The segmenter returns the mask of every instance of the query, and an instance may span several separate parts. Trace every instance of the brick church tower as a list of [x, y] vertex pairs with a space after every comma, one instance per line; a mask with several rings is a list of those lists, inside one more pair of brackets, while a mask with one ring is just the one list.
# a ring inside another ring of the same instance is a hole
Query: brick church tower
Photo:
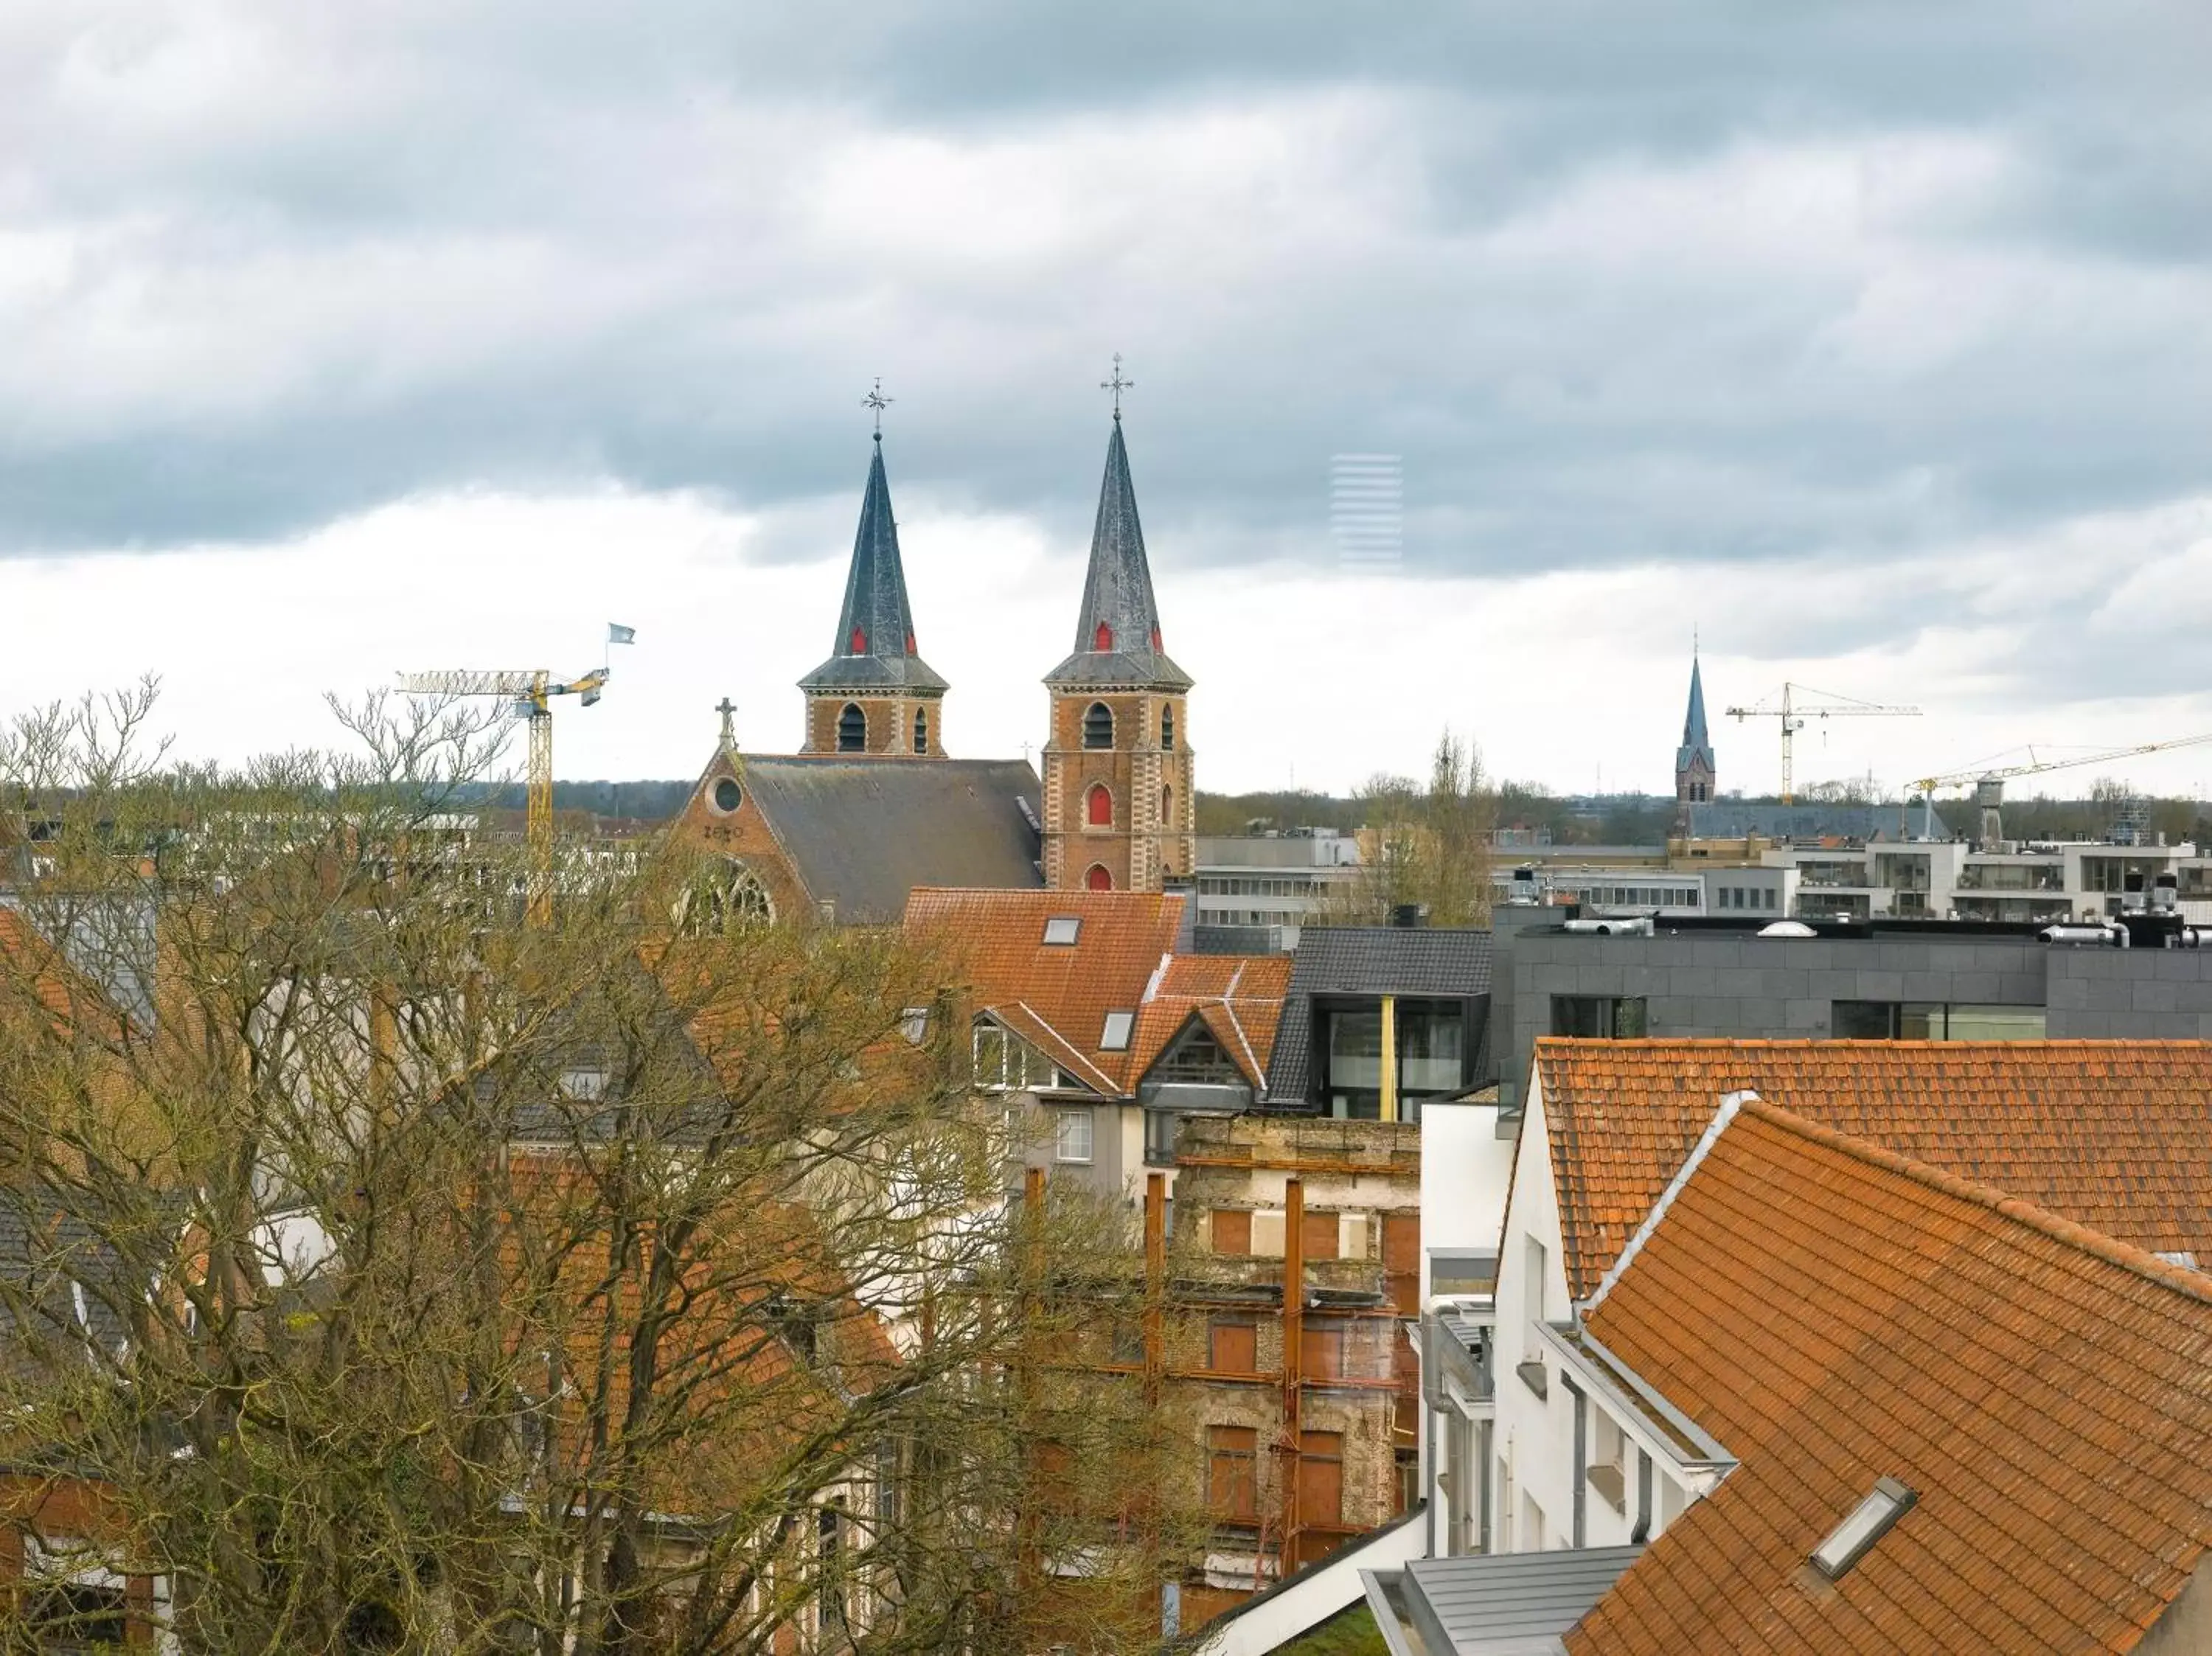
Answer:
[[1675, 766], [1677, 799], [1676, 825], [1679, 832], [1687, 834], [1694, 828], [1695, 806], [1712, 801], [1717, 774], [1716, 756], [1709, 737], [1699, 666], [1694, 654], [1682, 742], [1678, 748]]
[[941, 707], [947, 682], [919, 658], [878, 429], [833, 655], [799, 682], [807, 702], [804, 753], [942, 758]]
[[1117, 400], [1073, 653], [1044, 678], [1050, 693], [1051, 731], [1042, 757], [1044, 877], [1048, 888], [1159, 891], [1167, 877], [1191, 875], [1195, 863], [1194, 774], [1185, 700], [1194, 681], [1166, 655], [1127, 461]]

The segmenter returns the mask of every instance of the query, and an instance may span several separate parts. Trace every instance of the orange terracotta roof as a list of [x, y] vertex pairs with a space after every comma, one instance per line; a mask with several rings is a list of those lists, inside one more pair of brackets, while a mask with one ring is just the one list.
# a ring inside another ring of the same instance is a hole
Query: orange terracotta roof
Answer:
[[[1680, 1652], [2130, 1651], [2190, 1580], [2212, 1532], [2212, 1282], [2029, 1204], [1754, 1101], [1727, 1125], [1586, 1324], [1589, 1332], [1719, 1441], [1739, 1465], [1671, 1526], [1565, 1639], [1572, 1656], [1654, 1656]], [[1908, 1485], [1918, 1500], [1838, 1581], [1810, 1568], [1808, 1556], [1884, 1476]]]
[[1173, 957], [1140, 1012], [1127, 1072], [1132, 1083], [1142, 1077], [1194, 1016], [1200, 1017], [1255, 1089], [1262, 1088], [1291, 977], [1291, 961], [1288, 955], [1188, 955]]
[[1725, 1094], [1743, 1089], [1814, 1121], [1962, 1175], [1988, 1181], [2123, 1240], [2153, 1252], [2186, 1251], [2212, 1266], [2212, 1045], [2192, 1042], [1774, 1042], [1753, 1040], [1577, 1040], [1542, 1038], [1534, 1057], [1561, 1218], [1564, 1260], [1571, 1294], [1586, 1298], [1686, 1157]]
[[[909, 896], [904, 920], [908, 931], [941, 939], [965, 967], [976, 1005], [1000, 1016], [1098, 1091], [1124, 1094], [1133, 1083], [1129, 1050], [1109, 1051], [1101, 1046], [1108, 1011], [1139, 1012], [1156, 974], [1162, 974], [1179, 931], [1184, 901], [1182, 896], [1152, 893], [917, 888]], [[1078, 939], [1072, 946], [1043, 943], [1045, 922], [1057, 916], [1079, 919]], [[1062, 1048], [1081, 1060], [1068, 1065]]]

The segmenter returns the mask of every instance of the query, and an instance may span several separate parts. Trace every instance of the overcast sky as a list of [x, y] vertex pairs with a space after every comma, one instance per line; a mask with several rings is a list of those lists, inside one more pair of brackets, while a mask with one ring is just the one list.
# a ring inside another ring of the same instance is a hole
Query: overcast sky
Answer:
[[[829, 652], [867, 455], [870, 380], [894, 397], [884, 441], [923, 654], [951, 681], [946, 741], [959, 755], [1014, 755], [1042, 738], [1045, 673], [1069, 648], [1109, 418], [1098, 380], [1126, 353], [1128, 440], [1170, 652], [1198, 679], [1190, 721], [1206, 786], [1349, 786], [1376, 769], [1414, 769], [1446, 725], [1474, 737], [1497, 772], [1569, 788], [1669, 787], [1693, 628], [1702, 638], [1723, 786], [1773, 786], [1775, 731], [1720, 718], [1791, 680], [1923, 713], [1807, 731], [1799, 779], [1872, 773], [1887, 784], [2033, 742], [2101, 747], [2212, 729], [2212, 9], [2201, 0], [1378, 6], [948, 0], [825, 8], [714, 0], [398, 0], [322, 7], [242, 0], [18, 0], [0, 9], [0, 708], [157, 670], [183, 748], [220, 757], [331, 735], [319, 693], [356, 694], [403, 666], [585, 666], [611, 618], [639, 628], [600, 707], [563, 711], [556, 749], [563, 776], [689, 775], [704, 761], [726, 692], [751, 749], [787, 751], [800, 730], [795, 680]], [[1348, 559], [1329, 518], [1333, 456], [1398, 456], [1405, 526], [1393, 561]], [[2211, 745], [2113, 770], [2182, 792], [2212, 779]]]

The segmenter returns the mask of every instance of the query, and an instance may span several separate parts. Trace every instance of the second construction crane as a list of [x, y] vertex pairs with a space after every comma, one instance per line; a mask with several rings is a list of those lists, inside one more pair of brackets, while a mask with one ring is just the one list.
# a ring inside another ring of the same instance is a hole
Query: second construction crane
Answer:
[[1770, 696], [1749, 707], [1730, 707], [1725, 712], [1740, 721], [1754, 718], [1778, 718], [1780, 728], [1780, 801], [1786, 805], [1794, 803], [1793, 737], [1809, 719], [1853, 717], [1917, 717], [1921, 711], [1917, 707], [1875, 704], [1785, 682], [1778, 696]]
[[529, 869], [526, 916], [528, 925], [543, 927], [550, 921], [553, 878], [551, 697], [574, 695], [585, 707], [597, 703], [611, 673], [604, 666], [568, 681], [558, 681], [546, 670], [463, 670], [399, 674], [402, 688], [410, 693], [454, 696], [496, 696], [510, 701], [514, 714], [527, 720], [526, 840]]
[[2121, 759], [2212, 742], [2212, 732], [2102, 750], [2067, 758], [2039, 760], [2031, 746], [2027, 761], [1998, 767], [1979, 767], [1918, 779], [1910, 786], [1922, 795], [1926, 830], [1932, 834], [1934, 793], [1938, 790], [1972, 785], [1980, 816], [1977, 850], [1994, 853], [2003, 846], [2002, 810], [2004, 779], [2071, 767], [2111, 762]]

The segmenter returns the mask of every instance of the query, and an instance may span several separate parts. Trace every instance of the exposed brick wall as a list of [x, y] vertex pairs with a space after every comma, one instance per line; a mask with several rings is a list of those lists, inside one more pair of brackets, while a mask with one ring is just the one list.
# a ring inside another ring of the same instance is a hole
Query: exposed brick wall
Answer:
[[[1072, 690], [1053, 693], [1050, 737], [1042, 755], [1047, 883], [1057, 889], [1080, 889], [1093, 866], [1104, 867], [1117, 889], [1158, 890], [1169, 876], [1188, 876], [1195, 870], [1194, 755], [1189, 747], [1186, 698], [1179, 695]], [[1114, 717], [1114, 744], [1109, 749], [1086, 749], [1083, 744], [1084, 718], [1094, 702], [1104, 704]], [[1091, 827], [1085, 804], [1092, 786], [1107, 786], [1115, 802], [1111, 827]], [[1159, 741], [1162, 713], [1172, 709], [1175, 748], [1163, 750]]]

